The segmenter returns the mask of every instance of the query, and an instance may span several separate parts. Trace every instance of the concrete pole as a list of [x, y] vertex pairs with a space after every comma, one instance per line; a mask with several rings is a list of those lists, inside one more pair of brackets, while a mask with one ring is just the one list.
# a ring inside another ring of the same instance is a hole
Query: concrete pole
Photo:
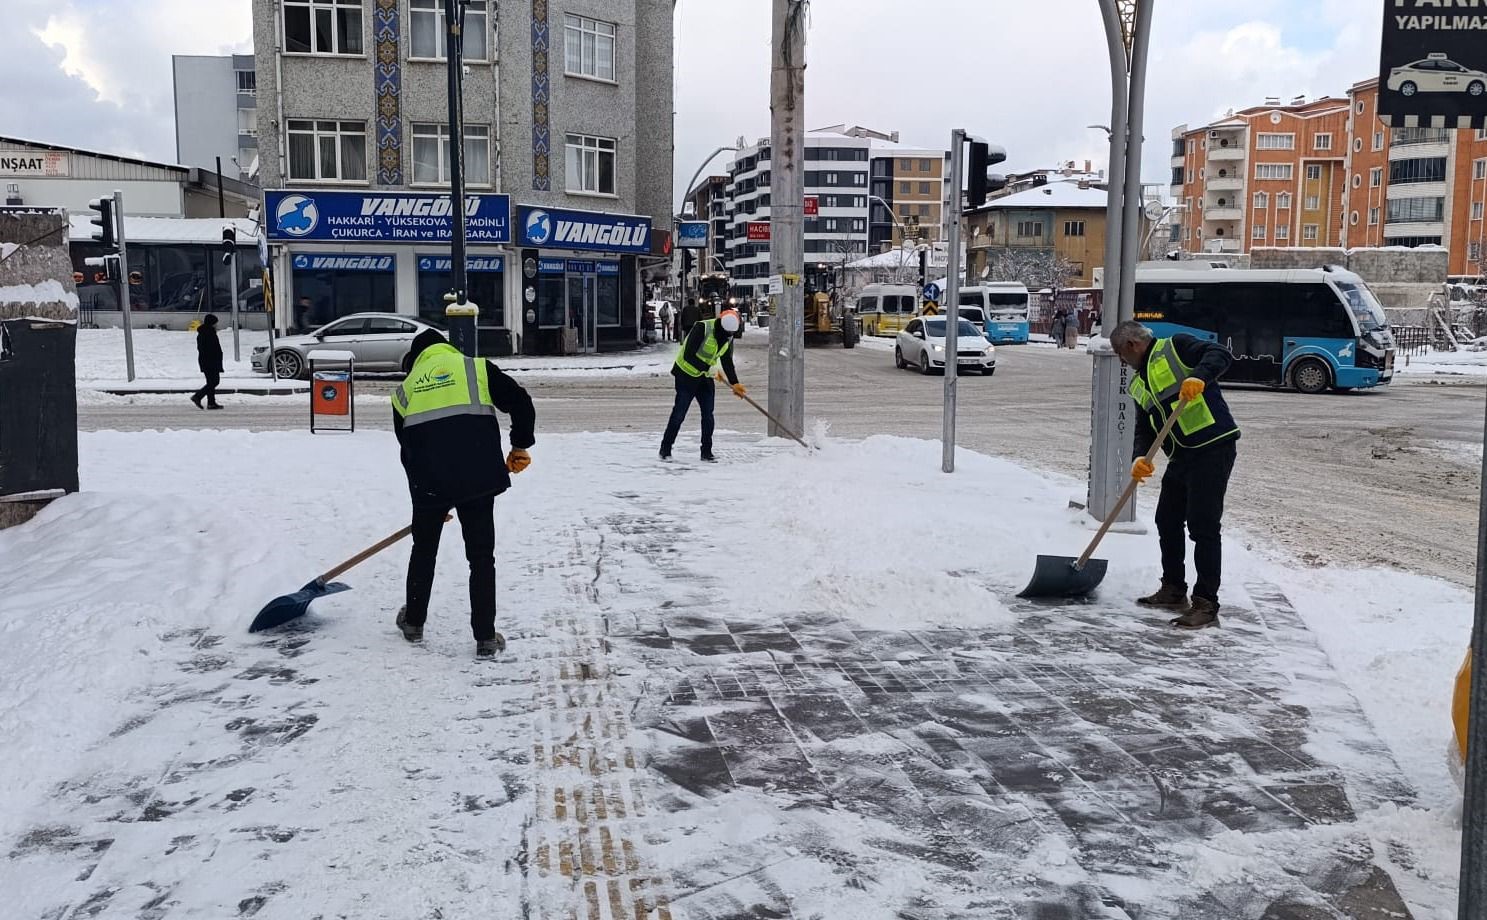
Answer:
[[942, 472], [954, 473], [955, 461], [958, 361], [959, 292], [961, 287], [961, 270], [960, 239], [961, 235], [960, 196], [963, 182], [966, 136], [965, 129], [953, 129], [951, 139], [951, 189], [956, 212], [948, 228], [947, 251], [947, 287], [941, 312], [946, 322], [942, 455]]
[[1140, 260], [1140, 221], [1144, 212], [1141, 177], [1146, 81], [1152, 14], [1156, 0], [1138, 0], [1133, 33], [1127, 114], [1127, 142], [1125, 154], [1125, 190], [1122, 201], [1123, 217], [1120, 284], [1119, 322], [1134, 319], [1136, 267]]
[[782, 278], [783, 286], [777, 300], [770, 328], [769, 381], [770, 436], [780, 437], [804, 432], [804, 288], [801, 280], [804, 270], [804, 185], [803, 162], [804, 139], [805, 3], [801, 0], [772, 0], [771, 149], [772, 194], [770, 264], [772, 277]]
[[[1479, 525], [1475, 585], [1474, 627], [1471, 637], [1471, 672], [1462, 828], [1461, 866], [1458, 893], [1458, 920], [1478, 920], [1487, 914], [1487, 455], [1484, 455], [1479, 493]], [[1487, 423], [1484, 423], [1484, 438], [1487, 438]]]

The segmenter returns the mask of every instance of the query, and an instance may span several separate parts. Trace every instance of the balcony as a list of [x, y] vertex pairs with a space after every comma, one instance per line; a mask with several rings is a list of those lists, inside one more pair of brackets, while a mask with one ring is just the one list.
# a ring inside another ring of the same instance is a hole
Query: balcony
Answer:
[[1211, 207], [1203, 209], [1202, 216], [1205, 222], [1232, 222], [1241, 220], [1244, 213], [1243, 209], [1239, 207]]
[[1441, 222], [1424, 222], [1412, 221], [1410, 222], [1400, 222], [1386, 223], [1383, 233], [1386, 239], [1425, 237], [1445, 237], [1445, 225]]
[[1435, 182], [1404, 182], [1396, 180], [1388, 185], [1386, 196], [1388, 200], [1395, 200], [1417, 198], [1446, 198], [1446, 185], [1445, 181]]
[[1230, 176], [1226, 177], [1221, 177], [1209, 178], [1206, 182], [1206, 186], [1209, 190], [1218, 191], [1239, 191], [1243, 189], [1244, 185], [1244, 178], [1237, 176]]
[[1202, 241], [1202, 251], [1209, 253], [1242, 253], [1242, 243], [1236, 239], [1210, 238]]
[[1403, 144], [1396, 142], [1389, 149], [1389, 161], [1431, 158], [1445, 158], [1449, 156], [1452, 145], [1449, 141], [1429, 141], [1419, 140]]
[[1210, 143], [1207, 159], [1211, 162], [1233, 162], [1246, 160], [1247, 150], [1241, 146], [1217, 147]]

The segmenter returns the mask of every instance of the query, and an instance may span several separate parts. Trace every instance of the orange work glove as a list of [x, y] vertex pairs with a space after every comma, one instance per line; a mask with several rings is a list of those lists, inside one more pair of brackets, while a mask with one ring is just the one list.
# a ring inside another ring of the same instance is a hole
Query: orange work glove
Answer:
[[746, 395], [747, 391], [746, 387], [741, 383], [736, 383], [731, 385], [732, 392], [737, 397], [742, 398]]
[[531, 462], [530, 454], [524, 449], [512, 449], [508, 454], [506, 460], [506, 465], [509, 472], [515, 474], [523, 471], [530, 466]]
[[1154, 465], [1144, 457], [1136, 459], [1133, 463], [1131, 469], [1131, 476], [1139, 483], [1143, 483], [1152, 476], [1155, 470]]
[[1203, 380], [1194, 377], [1190, 377], [1183, 381], [1180, 391], [1180, 398], [1190, 401], [1198, 398], [1204, 393], [1206, 386]]

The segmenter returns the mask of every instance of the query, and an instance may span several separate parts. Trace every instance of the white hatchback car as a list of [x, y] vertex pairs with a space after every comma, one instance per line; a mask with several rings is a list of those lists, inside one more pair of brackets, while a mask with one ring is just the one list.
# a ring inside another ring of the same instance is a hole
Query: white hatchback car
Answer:
[[1445, 54], [1431, 54], [1425, 59], [1391, 69], [1387, 84], [1388, 89], [1398, 92], [1407, 97], [1426, 92], [1465, 92], [1473, 96], [1482, 96], [1487, 90], [1487, 73], [1470, 69], [1446, 58]]
[[[914, 367], [924, 374], [945, 368], [946, 318], [938, 316], [915, 317], [898, 335], [895, 350], [895, 365], [901, 369]], [[957, 365], [961, 371], [977, 370], [988, 377], [994, 374], [996, 363], [995, 348], [970, 321], [958, 320]]]

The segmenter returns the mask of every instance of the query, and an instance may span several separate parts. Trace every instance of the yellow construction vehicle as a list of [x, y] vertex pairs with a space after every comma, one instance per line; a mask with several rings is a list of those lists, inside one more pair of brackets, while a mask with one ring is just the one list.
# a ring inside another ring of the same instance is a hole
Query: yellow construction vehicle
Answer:
[[838, 288], [836, 271], [830, 266], [820, 263], [808, 267], [805, 274], [804, 323], [805, 344], [809, 347], [840, 343], [843, 348], [854, 348], [860, 335], [855, 316], [845, 303]]

